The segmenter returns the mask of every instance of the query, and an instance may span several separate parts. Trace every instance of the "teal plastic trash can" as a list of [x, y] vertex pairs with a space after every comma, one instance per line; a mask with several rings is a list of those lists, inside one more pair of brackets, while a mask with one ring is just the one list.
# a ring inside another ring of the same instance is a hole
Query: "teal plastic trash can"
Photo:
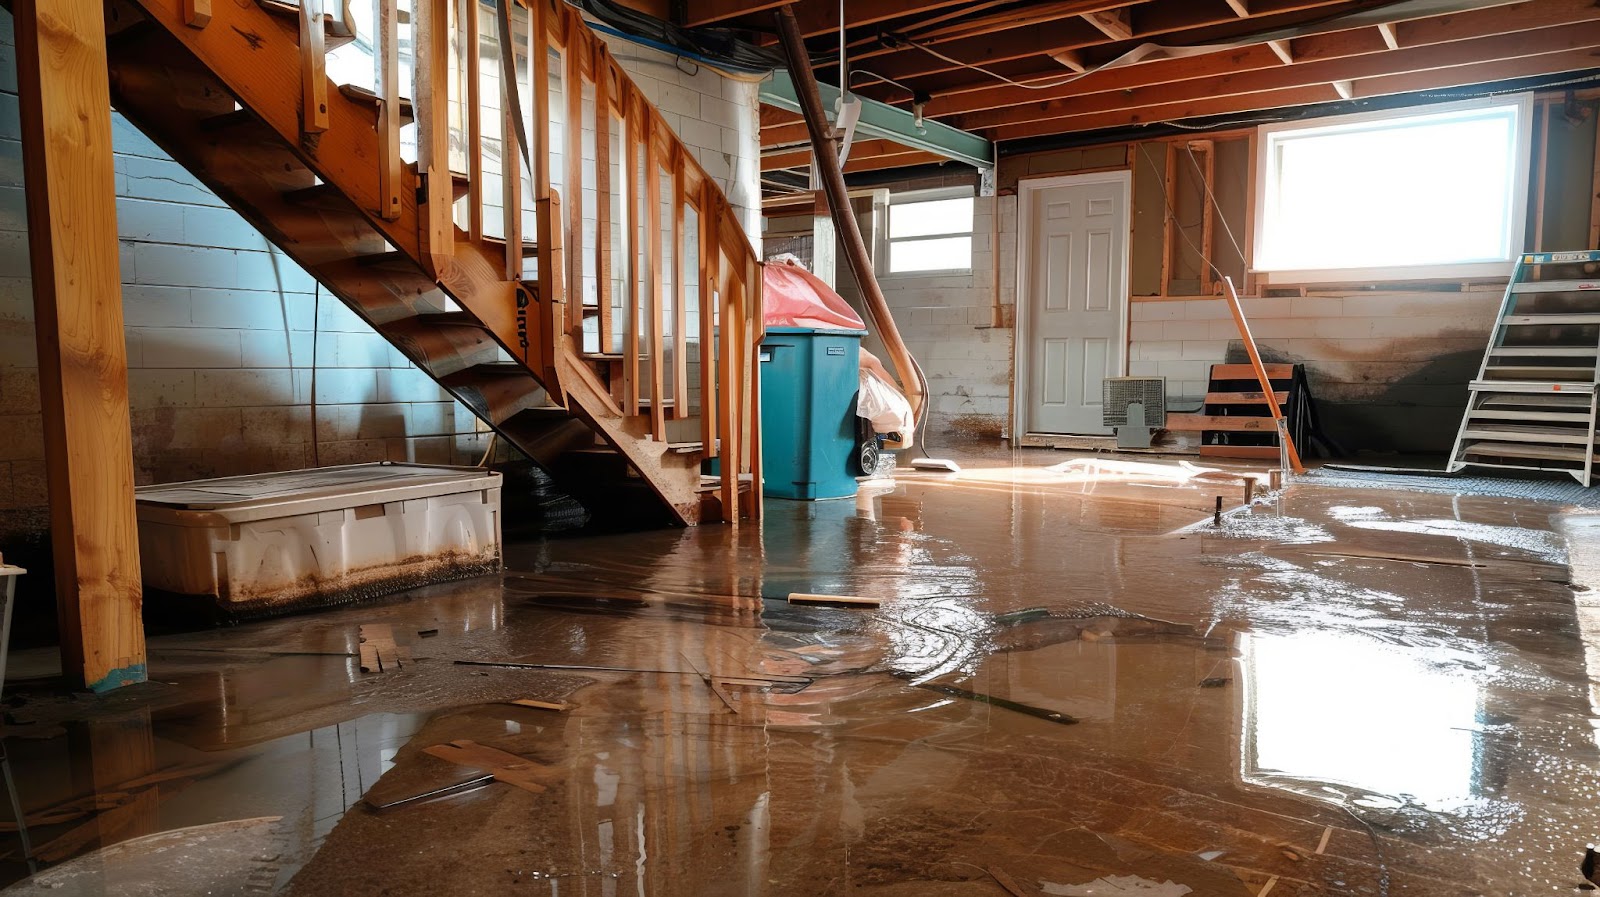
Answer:
[[764, 496], [808, 500], [850, 497], [858, 490], [851, 459], [857, 439], [856, 412], [860, 342], [866, 332], [770, 327], [760, 348], [762, 449]]

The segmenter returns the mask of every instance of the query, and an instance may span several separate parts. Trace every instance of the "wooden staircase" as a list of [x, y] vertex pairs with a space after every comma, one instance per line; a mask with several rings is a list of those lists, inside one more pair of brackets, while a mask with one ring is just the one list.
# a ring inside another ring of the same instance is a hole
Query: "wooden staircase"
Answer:
[[[725, 197], [576, 12], [558, 0], [509, 0], [504, 9], [464, 0], [376, 0], [366, 30], [347, 5], [334, 15], [321, 1], [108, 0], [106, 10], [111, 90], [115, 107], [494, 430], [547, 470], [570, 453], [603, 449], [621, 458], [683, 524], [759, 519], [761, 508], [756, 346], [761, 340], [760, 261]], [[372, 59], [372, 83], [335, 85], [326, 76], [330, 48], [353, 43]], [[415, 161], [401, 138], [415, 123]], [[398, 26], [408, 20], [412, 40], [402, 46]], [[524, 123], [503, 110], [532, 107]], [[721, 475], [701, 472], [714, 457]]]

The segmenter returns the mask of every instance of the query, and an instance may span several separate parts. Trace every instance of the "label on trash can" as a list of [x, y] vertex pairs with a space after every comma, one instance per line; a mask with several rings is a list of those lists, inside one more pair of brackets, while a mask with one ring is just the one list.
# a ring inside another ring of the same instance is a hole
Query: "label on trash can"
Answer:
[[845, 353], [845, 347], [841, 346], [830, 346], [825, 349], [828, 356], [843, 356]]

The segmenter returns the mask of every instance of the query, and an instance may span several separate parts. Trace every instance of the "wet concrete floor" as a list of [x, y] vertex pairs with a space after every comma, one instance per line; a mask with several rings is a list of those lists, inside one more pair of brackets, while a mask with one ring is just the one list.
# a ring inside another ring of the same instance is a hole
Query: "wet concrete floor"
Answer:
[[[430, 587], [382, 603], [151, 640], [152, 681], [99, 699], [63, 692], [47, 675], [8, 684], [3, 746], [28, 826], [0, 823], [0, 872], [20, 893], [93, 894], [1006, 895], [1546, 894], [1576, 892], [1584, 846], [1599, 837], [1600, 517], [1523, 499], [1295, 485], [1211, 524], [1217, 495], [1238, 508], [1238, 483], [1201, 479], [1180, 483], [1112, 470], [1044, 471], [1065, 453], [1029, 452], [979, 460], [960, 476], [908, 471], [850, 501], [769, 504], [765, 527], [714, 527], [514, 544], [504, 575]], [[381, 812], [370, 807], [482, 775], [423, 751], [464, 739], [519, 756], [542, 793], [499, 783]], [[413, 659], [398, 671], [360, 672], [357, 627], [387, 622]], [[788, 605], [790, 591], [882, 597], [879, 610]], [[12, 677], [48, 673], [48, 652], [15, 656]], [[565, 712], [511, 705], [518, 698], [568, 703]]]

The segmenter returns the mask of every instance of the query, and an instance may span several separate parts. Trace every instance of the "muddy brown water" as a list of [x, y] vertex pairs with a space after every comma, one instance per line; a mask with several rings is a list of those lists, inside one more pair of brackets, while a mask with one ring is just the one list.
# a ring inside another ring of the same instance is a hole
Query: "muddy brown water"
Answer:
[[[380, 604], [151, 640], [152, 682], [97, 699], [62, 692], [48, 676], [49, 654], [16, 656], [3, 744], [27, 818], [31, 865], [14, 825], [0, 835], [0, 873], [28, 893], [185, 893], [181, 865], [208, 863], [209, 827], [170, 835], [141, 854], [130, 847], [159, 832], [277, 816], [241, 843], [236, 890], [207, 881], [209, 893], [662, 895], [1003, 894], [994, 872], [1031, 894], [1134, 893], [1129, 876], [1177, 895], [1573, 893], [1584, 845], [1600, 838], [1595, 662], [1600, 664], [1600, 518], [1524, 500], [1300, 485], [1211, 526], [1215, 496], [1239, 504], [1234, 487], [1064, 476], [1037, 469], [1066, 455], [1039, 453], [982, 463], [961, 476], [909, 472], [850, 501], [769, 504], [765, 527], [711, 527], [511, 545], [504, 575], [429, 587]], [[471, 739], [544, 766], [542, 794], [499, 784], [380, 813], [367, 807], [453, 784], [477, 773], [423, 753], [428, 745]], [[400, 671], [363, 675], [356, 656], [359, 625], [388, 622], [414, 659]], [[789, 591], [882, 597], [879, 610], [787, 605]], [[145, 892], [152, 850], [175, 863], [168, 886]], [[565, 713], [509, 705], [516, 697], [571, 703]], [[459, 665], [456, 660], [553, 665], [560, 669]]]

